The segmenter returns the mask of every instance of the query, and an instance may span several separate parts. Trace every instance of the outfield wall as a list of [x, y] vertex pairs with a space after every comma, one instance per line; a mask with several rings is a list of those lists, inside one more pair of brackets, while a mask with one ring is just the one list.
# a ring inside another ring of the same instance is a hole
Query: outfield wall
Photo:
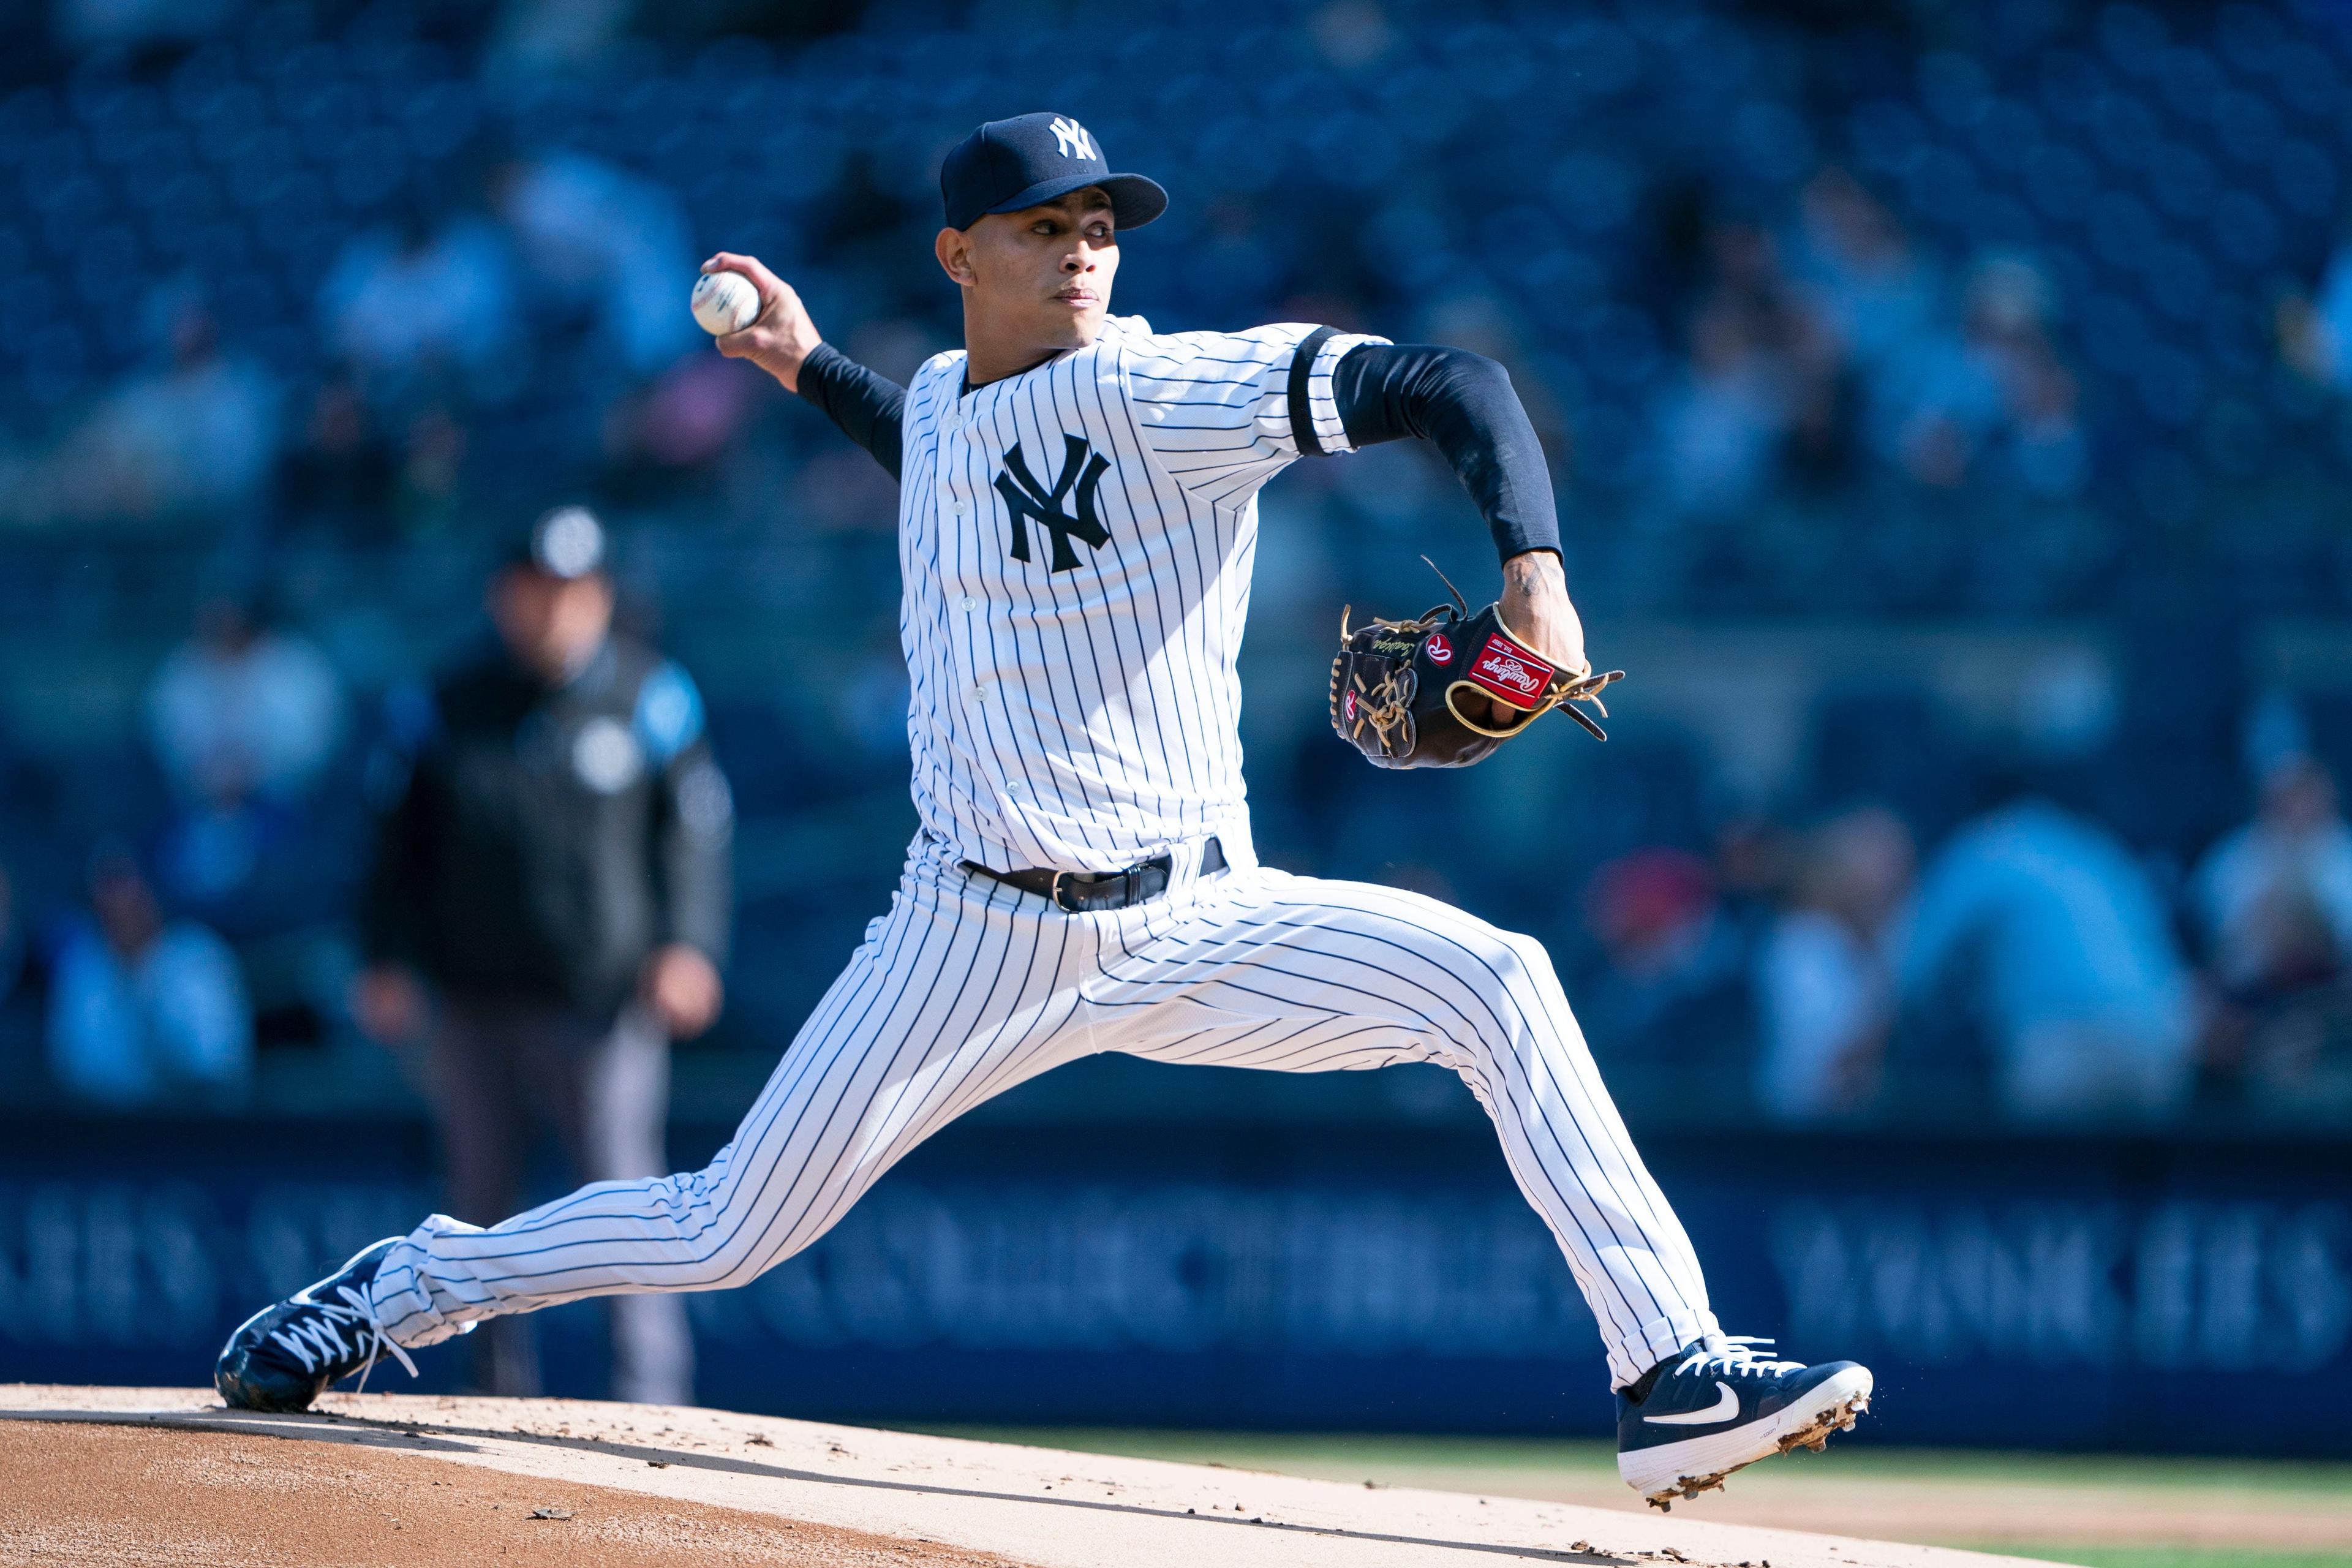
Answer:
[[[816, 1247], [740, 1291], [695, 1299], [705, 1400], [740, 1409], [870, 1421], [1011, 1422], [1601, 1434], [1610, 1423], [1596, 1340], [1563, 1264], [1476, 1125], [1032, 1125], [1003, 1120], [961, 1124], [919, 1152]], [[1879, 1372], [1876, 1437], [1903, 1443], [2352, 1455], [2352, 1154], [2342, 1144], [2114, 1138], [1669, 1137], [1642, 1140], [1705, 1258], [1719, 1310], [1732, 1331], [1776, 1334], [1805, 1356], [1856, 1355]], [[429, 1138], [413, 1122], [88, 1121], [0, 1120], [0, 1381], [197, 1383], [223, 1333], [254, 1306], [318, 1274], [362, 1241], [409, 1226], [431, 1199]], [[600, 1312], [583, 1305], [543, 1315], [551, 1393], [601, 1393]], [[457, 1387], [467, 1359], [459, 1347], [428, 1353], [426, 1388]], [[698, 1159], [725, 1130], [679, 1128], [677, 1152]]]

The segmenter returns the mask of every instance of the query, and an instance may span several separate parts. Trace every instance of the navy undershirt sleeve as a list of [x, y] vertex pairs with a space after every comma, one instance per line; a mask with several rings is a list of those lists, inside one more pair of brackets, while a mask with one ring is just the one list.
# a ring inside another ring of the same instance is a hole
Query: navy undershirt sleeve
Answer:
[[905, 388], [861, 365], [825, 343], [821, 343], [803, 360], [797, 379], [798, 395], [827, 416], [844, 433], [876, 458], [896, 480], [900, 477]]
[[1532, 550], [1560, 551], [1557, 513], [1549, 468], [1537, 434], [1502, 365], [1475, 353], [1445, 346], [1362, 344], [1345, 353], [1332, 372], [1333, 394], [1350, 445], [1360, 447], [1411, 436], [1432, 441], [1451, 466], [1488, 525], [1502, 560]]

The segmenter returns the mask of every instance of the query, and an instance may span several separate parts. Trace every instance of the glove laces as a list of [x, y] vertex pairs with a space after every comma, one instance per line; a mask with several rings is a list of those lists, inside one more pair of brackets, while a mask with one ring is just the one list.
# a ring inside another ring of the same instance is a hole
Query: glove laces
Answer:
[[[1410, 708], [1417, 693], [1418, 677], [1409, 658], [1394, 663], [1376, 686], [1368, 685], [1361, 673], [1351, 675], [1357, 700], [1354, 722], [1348, 732], [1350, 740], [1358, 740], [1367, 724], [1375, 731], [1386, 754], [1392, 756], [1412, 752], [1415, 744], [1415, 728]], [[1405, 620], [1374, 616], [1370, 620], [1375, 627], [1416, 640], [1445, 621], [1443, 605], [1416, 619]], [[1352, 605], [1343, 607], [1340, 639], [1344, 648], [1351, 636]]]
[[1703, 1373], [1719, 1372], [1732, 1375], [1774, 1376], [1803, 1370], [1804, 1363], [1759, 1354], [1759, 1348], [1774, 1346], [1776, 1341], [1765, 1337], [1713, 1335], [1702, 1340], [1674, 1369], [1675, 1373], [1695, 1371]]
[[272, 1331], [269, 1338], [301, 1362], [306, 1371], [316, 1373], [322, 1366], [365, 1352], [356, 1392], [364, 1392], [367, 1378], [381, 1355], [386, 1351], [414, 1379], [419, 1373], [405, 1351], [387, 1337], [367, 1295], [346, 1284], [337, 1289], [342, 1304], [320, 1300], [310, 1301], [310, 1311], [285, 1327]]

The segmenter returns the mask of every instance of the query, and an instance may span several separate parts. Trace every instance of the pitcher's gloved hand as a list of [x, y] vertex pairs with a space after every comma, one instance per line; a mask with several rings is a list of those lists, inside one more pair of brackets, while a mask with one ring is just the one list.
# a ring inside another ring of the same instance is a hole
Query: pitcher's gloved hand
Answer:
[[1380, 767], [1467, 766], [1482, 760], [1547, 711], [1558, 707], [1601, 741], [1607, 734], [1582, 704], [1606, 718], [1600, 693], [1623, 671], [1561, 670], [1518, 640], [1503, 622], [1497, 605], [1471, 615], [1457, 595], [1455, 604], [1440, 605], [1413, 620], [1377, 619], [1351, 630], [1343, 614], [1341, 647], [1332, 665], [1329, 697], [1331, 722], [1338, 733]]

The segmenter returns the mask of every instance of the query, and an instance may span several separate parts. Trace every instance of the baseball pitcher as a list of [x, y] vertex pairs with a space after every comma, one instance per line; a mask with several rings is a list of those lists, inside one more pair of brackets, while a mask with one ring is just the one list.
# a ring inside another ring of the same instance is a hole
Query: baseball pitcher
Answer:
[[898, 479], [913, 795], [921, 818], [897, 894], [797, 1036], [731, 1142], [699, 1172], [597, 1184], [485, 1229], [436, 1215], [240, 1326], [220, 1357], [215, 1383], [232, 1405], [299, 1410], [335, 1381], [498, 1317], [598, 1295], [740, 1286], [820, 1237], [895, 1162], [959, 1114], [1045, 1070], [1096, 1052], [1307, 1073], [1437, 1061], [1460, 1074], [1492, 1118], [1518, 1186], [1549, 1227], [1598, 1322], [1619, 1404], [1622, 1477], [1659, 1505], [1717, 1484], [1732, 1469], [1851, 1426], [1874, 1387], [1862, 1365], [1784, 1362], [1719, 1329], [1692, 1245], [1625, 1132], [1543, 948], [1428, 898], [1384, 887], [1300, 878], [1259, 864], [1244, 794], [1235, 662], [1248, 607], [1260, 487], [1289, 463], [1410, 436], [1432, 441], [1461, 479], [1490, 528], [1503, 563], [1501, 601], [1474, 615], [1462, 605], [1345, 631], [1330, 689], [1334, 727], [1381, 766], [1472, 763], [1559, 706], [1580, 717], [1600, 689], [1565, 586], [1546, 459], [1503, 369], [1477, 355], [1286, 322], [1244, 331], [1167, 333], [1108, 311], [1122, 233], [1157, 218], [1168, 198], [1154, 181], [1112, 171], [1090, 132], [1069, 117], [1041, 112], [983, 124], [945, 159], [937, 260], [962, 297], [965, 348], [931, 358], [902, 389], [826, 345], [795, 292], [754, 258], [723, 253], [706, 264], [757, 288], [758, 317], [718, 342], [820, 409]]

